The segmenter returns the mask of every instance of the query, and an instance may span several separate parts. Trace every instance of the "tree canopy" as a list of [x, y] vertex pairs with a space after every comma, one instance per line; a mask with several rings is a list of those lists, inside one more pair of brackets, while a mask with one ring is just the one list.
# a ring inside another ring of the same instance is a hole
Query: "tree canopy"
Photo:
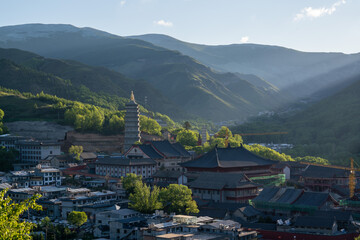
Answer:
[[4, 171], [5, 172], [9, 171], [13, 169], [13, 164], [17, 162], [18, 161], [17, 159], [19, 152], [13, 149], [11, 149], [7, 150], [5, 147], [1, 146], [0, 149], [0, 171]]
[[4, 126], [2, 121], [4, 116], [5, 115], [3, 110], [1, 108], [0, 111], [0, 134], [3, 134], [8, 132], [7, 128]]
[[264, 158], [265, 158], [277, 161], [294, 161], [294, 159], [289, 155], [283, 154], [285, 153], [280, 153], [274, 150], [258, 144], [253, 144], [255, 145], [245, 145], [245, 148], [255, 154]]
[[154, 135], [162, 136], [161, 135], [161, 127], [157, 121], [151, 118], [144, 116], [145, 115], [140, 115], [140, 130], [147, 133]]
[[142, 182], [142, 177], [141, 175], [137, 175], [133, 173], [130, 173], [126, 176], [121, 178], [122, 187], [126, 190], [127, 194], [130, 194], [135, 192], [135, 187], [137, 182]]
[[152, 190], [144, 183], [140, 181], [136, 181], [135, 184], [134, 191], [135, 192], [130, 194], [129, 199], [130, 201], [129, 206], [134, 209], [140, 212], [145, 213], [153, 213], [154, 211], [162, 208], [162, 204], [159, 200], [159, 195], [160, 191], [158, 187], [154, 186]]
[[42, 196], [38, 194], [34, 195], [30, 198], [20, 203], [13, 202], [11, 198], [5, 196], [7, 190], [0, 191], [0, 239], [18, 239], [22, 240], [27, 239], [31, 239], [30, 233], [35, 224], [25, 221], [20, 220], [20, 217], [22, 214], [30, 209], [37, 210], [42, 210], [42, 207], [40, 205], [36, 204], [36, 200]]
[[169, 213], [172, 212], [188, 214], [193, 213], [199, 213], [196, 202], [192, 198], [192, 191], [186, 185], [171, 184], [166, 188], [159, 189], [156, 185], [152, 188], [141, 181], [141, 177], [134, 174], [130, 174], [124, 178], [122, 178], [123, 186], [130, 194], [129, 198], [130, 202], [129, 206], [134, 209], [143, 213], [152, 213], [156, 210], [165, 208]]
[[67, 218], [67, 219], [69, 222], [69, 223], [78, 227], [82, 226], [88, 220], [87, 216], [85, 212], [75, 211], [71, 211], [73, 212], [70, 212]]
[[198, 139], [198, 133], [195, 132], [191, 130], [182, 129], [184, 130], [180, 130], [177, 135], [176, 140], [178, 142], [184, 146], [192, 146], [192, 147], [196, 146]]
[[164, 207], [168, 209], [168, 212], [174, 212], [178, 214], [180, 213], [184, 213], [188, 214], [193, 213], [198, 213], [199, 211], [196, 203], [192, 198], [192, 191], [187, 186], [183, 185], [173, 184], [171, 184], [166, 188], [161, 189], [160, 194], [160, 200], [164, 206]]
[[69, 149], [69, 154], [71, 154], [75, 155], [75, 159], [78, 161], [80, 160], [80, 156], [83, 151], [83, 147], [81, 146], [76, 145], [72, 145]]
[[189, 122], [190, 121], [185, 121], [183, 127], [184, 128], [187, 130], [190, 130], [192, 126], [191, 125]]

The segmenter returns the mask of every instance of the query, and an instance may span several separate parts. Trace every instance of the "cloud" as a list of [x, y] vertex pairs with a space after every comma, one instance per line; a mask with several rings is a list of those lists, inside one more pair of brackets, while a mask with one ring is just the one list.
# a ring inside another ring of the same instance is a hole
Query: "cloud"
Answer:
[[300, 13], [297, 13], [294, 18], [295, 21], [297, 21], [301, 20], [305, 18], [309, 18], [312, 19], [327, 15], [331, 15], [332, 14], [336, 11], [337, 7], [346, 3], [346, 0], [341, 0], [339, 1], [334, 3], [334, 4], [327, 8], [325, 7], [317, 8], [307, 7], [301, 10]]
[[127, 1], [124, 0], [120, 1], [120, 6], [124, 6], [126, 2]]
[[173, 25], [173, 23], [169, 21], [159, 20], [158, 21], [154, 21], [155, 24], [161, 26], [168, 27], [172, 27]]
[[247, 43], [249, 41], [249, 37], [247, 36], [243, 36], [240, 41], [242, 43]]

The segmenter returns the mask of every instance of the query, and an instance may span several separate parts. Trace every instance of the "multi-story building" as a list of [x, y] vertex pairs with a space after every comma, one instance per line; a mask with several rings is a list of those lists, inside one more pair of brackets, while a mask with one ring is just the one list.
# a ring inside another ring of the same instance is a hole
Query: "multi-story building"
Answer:
[[78, 195], [74, 197], [66, 197], [61, 199], [62, 216], [65, 220], [69, 213], [73, 211], [83, 211], [87, 213], [89, 218], [94, 220], [94, 212], [92, 212], [90, 208], [94, 208], [95, 206], [99, 206], [98, 211], [105, 211], [101, 207], [105, 205], [105, 208], [108, 208], [110, 202], [112, 207], [117, 199], [117, 194], [114, 192], [104, 190], [100, 192], [91, 192], [85, 195]]
[[119, 178], [128, 175], [129, 173], [133, 173], [137, 175], [141, 175], [144, 178], [148, 178], [152, 176], [156, 172], [157, 168], [155, 161], [149, 158], [127, 158], [123, 156], [108, 156], [106, 157], [99, 157], [97, 161], [94, 163], [95, 167], [95, 174], [102, 176], [107, 176]]
[[59, 155], [61, 154], [60, 145], [59, 143], [45, 143], [37, 141], [27, 140], [21, 140], [16, 143], [15, 148], [15, 149], [19, 151], [19, 153], [21, 161], [26, 162], [38, 163], [40, 160], [44, 159], [50, 155]]
[[135, 217], [137, 217], [141, 214], [140, 213], [131, 209], [128, 209], [124, 208], [126, 209], [121, 209], [108, 211], [100, 212], [95, 215], [95, 220], [96, 218], [95, 224], [98, 225], [109, 225], [111, 221], [114, 221], [123, 219], [127, 219]]
[[141, 145], [134, 145], [124, 154], [129, 158], [149, 158], [156, 161], [158, 169], [163, 169], [175, 171], [183, 170], [180, 164], [189, 161], [192, 157], [190, 153], [185, 150], [183, 146], [179, 143], [171, 143], [167, 140], [162, 141], [148, 141]]
[[0, 146], [2, 146], [9, 150], [10, 149], [16, 149], [19, 153], [19, 157], [22, 162], [35, 163], [39, 163], [39, 161], [44, 159], [50, 155], [60, 155], [61, 153], [60, 147], [60, 143], [54, 143], [56, 142], [48, 143], [27, 139], [23, 137], [13, 136], [9, 134], [5, 134], [0, 136]]
[[140, 231], [137, 230], [144, 227], [148, 225], [145, 218], [143, 217], [137, 216], [139, 217], [135, 217], [129, 218], [116, 220], [110, 222], [110, 239], [126, 239], [133, 240], [142, 239], [142, 235]]
[[52, 185], [59, 186], [61, 185], [61, 179], [60, 170], [55, 168], [42, 168], [41, 165], [38, 165], [35, 169], [33, 173], [33, 176], [31, 176], [30, 181], [30, 185], [33, 186], [39, 185], [40, 186]]
[[131, 92], [131, 95], [130, 100], [125, 106], [126, 111], [125, 120], [125, 126], [124, 143], [123, 150], [126, 151], [132, 146], [135, 142], [140, 141], [141, 137], [140, 136], [140, 130], [139, 111], [139, 107], [135, 100], [135, 98], [133, 92]]
[[13, 136], [9, 134], [2, 134], [4, 135], [0, 135], [0, 146], [2, 146], [6, 148], [7, 150], [11, 149], [15, 149], [16, 145], [16, 143], [20, 140], [25, 140], [26, 138], [19, 136]]
[[21, 187], [42, 186], [51, 185], [60, 186], [61, 184], [61, 177], [60, 170], [55, 168], [40, 166], [42, 165], [37, 165], [34, 169], [19, 171], [11, 171], [8, 176], [11, 182], [17, 185], [17, 187]]

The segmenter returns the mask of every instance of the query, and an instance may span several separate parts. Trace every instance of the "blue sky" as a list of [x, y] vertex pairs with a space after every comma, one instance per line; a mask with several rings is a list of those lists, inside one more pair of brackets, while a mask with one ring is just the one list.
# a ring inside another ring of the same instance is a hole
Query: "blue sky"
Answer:
[[2, 0], [0, 10], [0, 26], [14, 25], [28, 23], [61, 23], [70, 24], [80, 27], [91, 27], [122, 36], [156, 33], [166, 34], [184, 41], [213, 45], [222, 44], [240, 43], [244, 42], [283, 46], [305, 51], [343, 52], [350, 53], [360, 52], [360, 0], [354, 0], [224, 0]]

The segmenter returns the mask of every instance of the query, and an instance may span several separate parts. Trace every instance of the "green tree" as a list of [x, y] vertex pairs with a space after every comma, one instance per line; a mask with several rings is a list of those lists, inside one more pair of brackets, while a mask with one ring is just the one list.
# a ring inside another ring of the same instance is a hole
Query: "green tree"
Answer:
[[231, 138], [233, 136], [231, 131], [226, 126], [222, 126], [219, 131], [215, 134], [216, 138], [227, 138], [225, 137]]
[[77, 226], [78, 228], [84, 224], [88, 220], [87, 216], [85, 212], [75, 211], [71, 211], [73, 212], [70, 212], [67, 218], [70, 224]]
[[121, 178], [122, 187], [126, 190], [127, 194], [129, 194], [134, 193], [136, 184], [138, 182], [142, 182], [142, 177], [140, 174], [139, 176], [133, 173], [131, 173], [126, 176]]
[[144, 116], [145, 115], [140, 115], [140, 130], [147, 133], [155, 135], [161, 136], [161, 127], [157, 121], [148, 117]]
[[0, 149], [0, 171], [5, 171], [5, 172], [9, 171], [13, 169], [13, 164], [19, 161], [17, 159], [19, 152], [13, 149], [11, 149], [7, 150], [5, 147], [1, 146]]
[[124, 119], [119, 117], [120, 116], [114, 115], [112, 116], [111, 117], [109, 121], [109, 126], [110, 130], [114, 133], [118, 133], [124, 130]]
[[42, 210], [42, 207], [40, 205], [36, 204], [36, 200], [42, 196], [38, 194], [34, 195], [30, 198], [18, 204], [18, 203], [13, 202], [11, 198], [5, 196], [7, 190], [0, 191], [0, 239], [21, 239], [19, 240], [27, 239], [31, 239], [30, 233], [32, 228], [35, 227], [35, 224], [28, 222], [19, 220], [19, 218], [22, 214], [30, 209], [37, 210]]
[[81, 146], [76, 145], [72, 145], [69, 149], [69, 154], [71, 154], [75, 155], [75, 159], [78, 161], [80, 161], [80, 156], [83, 151], [83, 147]]
[[234, 134], [233, 136], [228, 139], [228, 141], [231, 147], [240, 147], [243, 142], [243, 141], [242, 137], [238, 134]]
[[148, 186], [144, 183], [140, 181], [136, 181], [135, 184], [134, 193], [131, 193], [129, 197], [130, 202], [129, 205], [132, 208], [140, 212], [145, 213], [152, 213], [156, 210], [162, 208], [162, 204], [159, 200], [159, 195], [160, 191], [158, 187], [156, 186], [151, 190], [149, 186]]
[[197, 144], [198, 138], [198, 134], [195, 132], [191, 130], [180, 130], [182, 131], [178, 132], [176, 140], [178, 142], [184, 146], [196, 146]]
[[265, 158], [277, 161], [296, 161], [289, 155], [287, 155], [283, 153], [280, 153], [274, 150], [258, 144], [253, 144], [255, 145], [245, 145], [245, 148], [255, 154], [264, 158]]
[[7, 128], [4, 126], [2, 121], [4, 116], [5, 115], [3, 110], [1, 108], [0, 111], [0, 134], [3, 134], [8, 132]]
[[214, 148], [216, 146], [220, 148], [224, 148], [226, 144], [225, 143], [225, 139], [223, 138], [213, 138], [211, 141], [211, 148]]
[[163, 205], [167, 207], [169, 212], [174, 212], [178, 214], [183, 213], [189, 214], [192, 213], [198, 213], [199, 211], [196, 203], [192, 198], [192, 191], [187, 186], [183, 185], [174, 184], [170, 184], [167, 188], [161, 189], [160, 196], [160, 201], [161, 201]]
[[48, 231], [51, 226], [51, 221], [49, 217], [46, 217], [42, 219], [40, 225], [44, 230], [45, 228], [45, 238], [48, 239]]
[[296, 157], [295, 160], [301, 162], [317, 163], [318, 164], [329, 165], [329, 161], [326, 159], [319, 157], [310, 156], [306, 156], [304, 157]]
[[191, 125], [188, 121], [185, 121], [183, 126], [186, 130], [190, 130], [192, 126]]

